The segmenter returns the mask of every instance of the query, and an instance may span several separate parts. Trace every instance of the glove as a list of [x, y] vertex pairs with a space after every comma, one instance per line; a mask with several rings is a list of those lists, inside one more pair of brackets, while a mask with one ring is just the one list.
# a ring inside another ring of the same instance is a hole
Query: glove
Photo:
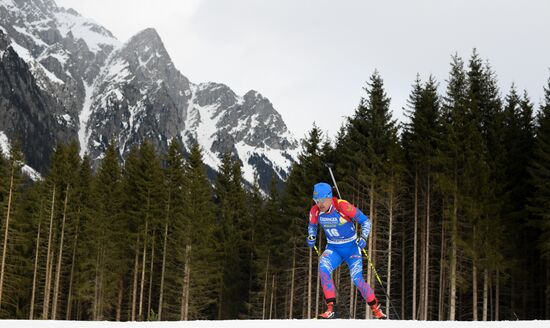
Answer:
[[313, 235], [309, 235], [307, 238], [307, 244], [309, 248], [313, 248], [315, 244], [316, 240], [316, 237]]
[[366, 247], [367, 243], [367, 241], [362, 237], [358, 237], [360, 238], [357, 238], [356, 242], [358, 246], [360, 249], [364, 249]]

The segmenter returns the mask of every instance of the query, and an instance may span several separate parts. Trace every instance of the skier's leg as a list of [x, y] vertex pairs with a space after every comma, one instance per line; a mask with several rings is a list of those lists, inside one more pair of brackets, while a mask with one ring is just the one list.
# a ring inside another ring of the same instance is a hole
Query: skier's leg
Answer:
[[362, 270], [363, 266], [361, 253], [360, 248], [353, 244], [347, 251], [344, 257], [348, 266], [350, 270], [350, 275], [352, 278], [355, 285], [359, 290], [361, 294], [371, 308], [374, 316], [378, 319], [382, 319], [386, 318], [386, 316], [381, 309], [375, 296], [374, 292], [370, 286], [363, 278]]
[[327, 248], [321, 256], [319, 266], [321, 283], [325, 297], [328, 302], [335, 299], [336, 294], [334, 282], [331, 276], [332, 272], [340, 265], [343, 259], [330, 245]]
[[345, 258], [347, 264], [350, 271], [350, 276], [352, 277], [354, 284], [358, 289], [365, 300], [369, 303], [373, 302], [375, 299], [375, 295], [373, 290], [368, 283], [364, 280], [363, 275], [363, 264], [361, 255], [359, 247], [354, 245], [349, 248]]
[[327, 305], [327, 310], [318, 316], [319, 319], [333, 319], [337, 317], [336, 310], [336, 292], [333, 279], [332, 279], [331, 275], [335, 268], [339, 266], [343, 259], [333, 247], [329, 244], [327, 248], [323, 253], [320, 259], [319, 267], [321, 282]]

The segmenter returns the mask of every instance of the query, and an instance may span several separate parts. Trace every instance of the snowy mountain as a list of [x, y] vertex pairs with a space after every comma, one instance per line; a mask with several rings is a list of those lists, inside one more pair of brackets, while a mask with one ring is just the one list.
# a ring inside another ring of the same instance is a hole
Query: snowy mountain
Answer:
[[218, 83], [192, 83], [175, 67], [158, 34], [154, 29], [143, 30], [124, 43], [118, 41], [108, 30], [91, 20], [83, 17], [74, 10], [58, 7], [53, 0], [0, 0], [0, 129], [9, 138], [21, 138], [23, 150], [30, 165], [43, 172], [47, 166], [49, 156], [57, 141], [78, 140], [81, 146], [81, 155], [88, 151], [95, 165], [101, 159], [108, 142], [115, 141], [121, 160], [132, 146], [148, 139], [161, 151], [166, 150], [169, 140], [176, 137], [187, 150], [196, 141], [203, 147], [205, 163], [215, 170], [220, 163], [220, 155], [228, 151], [241, 160], [245, 179], [251, 182], [257, 172], [261, 188], [267, 191], [272, 177], [282, 181], [286, 178], [290, 166], [297, 156], [298, 143], [268, 99], [252, 90], [241, 96], [234, 93], [228, 86]]

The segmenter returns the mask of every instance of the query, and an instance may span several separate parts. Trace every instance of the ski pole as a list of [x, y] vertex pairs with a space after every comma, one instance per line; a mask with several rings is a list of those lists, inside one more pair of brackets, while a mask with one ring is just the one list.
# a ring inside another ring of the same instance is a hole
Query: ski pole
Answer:
[[314, 245], [314, 248], [318, 256], [320, 256], [320, 254], [318, 249], [316, 245]]
[[[398, 320], [400, 320], [400, 318], [396, 310], [391, 301], [389, 296], [386, 291], [380, 278], [367, 252], [363, 249], [362, 248], [363, 253], [366, 257], [380, 285], [384, 294], [389, 302], [389, 308], [390, 306], [393, 310]], [[341, 200], [341, 195], [336, 182], [335, 178], [333, 174], [332, 169], [333, 164], [329, 163], [324, 164], [328, 169], [335, 187], [339, 197]]]
[[383, 292], [387, 298], [390, 304], [389, 304], [393, 311], [397, 319], [400, 320], [399, 314], [397, 312], [391, 301], [387, 292], [370, 258], [367, 252], [363, 249], [362, 250], [364, 255], [366, 256], [369, 263], [378, 281]]
[[376, 278], [380, 285], [382, 286], [383, 284], [370, 258], [370, 257], [365, 249], [362, 249], [363, 254], [365, 255], [369, 263], [372, 268]]

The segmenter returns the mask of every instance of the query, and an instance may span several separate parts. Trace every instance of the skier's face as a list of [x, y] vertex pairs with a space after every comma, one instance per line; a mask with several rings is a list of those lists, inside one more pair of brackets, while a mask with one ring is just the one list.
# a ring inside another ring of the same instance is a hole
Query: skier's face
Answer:
[[331, 198], [322, 198], [320, 199], [315, 199], [315, 201], [317, 205], [322, 212], [326, 212], [330, 207], [331, 203]]

